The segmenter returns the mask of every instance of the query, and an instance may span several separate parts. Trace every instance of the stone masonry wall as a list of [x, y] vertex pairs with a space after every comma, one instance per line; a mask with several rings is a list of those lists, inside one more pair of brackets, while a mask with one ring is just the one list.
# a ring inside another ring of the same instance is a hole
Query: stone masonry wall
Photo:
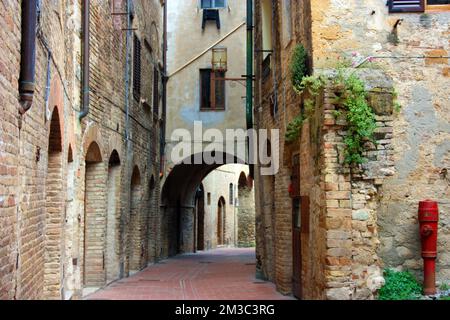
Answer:
[[440, 219], [438, 241], [437, 278], [439, 283], [450, 280], [450, 256], [448, 252], [450, 238], [449, 227], [449, 190], [446, 172], [449, 166], [449, 93], [447, 84], [449, 73], [449, 24], [450, 12], [427, 10], [426, 14], [418, 13], [389, 14], [384, 0], [353, 1], [311, 0], [313, 22], [312, 27], [314, 69], [331, 68], [338, 57], [351, 56], [352, 52], [359, 52], [363, 57], [372, 56], [385, 58], [375, 58], [375, 65], [382, 70], [393, 82], [393, 86], [398, 94], [398, 100], [402, 107], [400, 112], [392, 119], [392, 151], [393, 171], [380, 190], [381, 205], [377, 212], [381, 245], [378, 251], [385, 267], [397, 267], [415, 272], [420, 281], [422, 277], [422, 260], [420, 256], [420, 243], [417, 216], [418, 202], [429, 198], [438, 201], [440, 208]]

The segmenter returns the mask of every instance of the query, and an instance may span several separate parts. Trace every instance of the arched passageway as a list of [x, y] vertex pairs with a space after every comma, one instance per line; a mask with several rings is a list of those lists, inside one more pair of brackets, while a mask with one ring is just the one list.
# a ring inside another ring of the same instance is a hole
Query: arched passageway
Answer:
[[141, 174], [139, 168], [135, 166], [132, 173], [130, 191], [130, 210], [129, 241], [129, 270], [132, 272], [138, 271], [142, 269], [145, 263], [144, 250], [144, 236], [145, 230], [143, 229], [144, 223], [143, 224], [144, 214], [141, 209], [143, 195], [141, 181]]
[[46, 181], [46, 224], [44, 282], [45, 296], [52, 299], [61, 299], [63, 290], [57, 289], [62, 287], [64, 274], [63, 273], [63, 255], [61, 251], [64, 237], [63, 230], [64, 209], [63, 184], [62, 153], [62, 136], [58, 108], [55, 107], [53, 111], [50, 126], [50, 132], [48, 142], [48, 161]]
[[106, 171], [99, 146], [96, 142], [92, 142], [88, 149], [85, 159], [85, 201], [84, 205], [85, 209], [84, 226], [84, 250], [83, 279], [84, 287], [100, 287], [104, 285], [105, 281], [104, 249], [105, 235], [105, 209], [106, 201], [105, 197]]
[[110, 156], [108, 163], [107, 197], [107, 209], [106, 242], [106, 282], [109, 283], [120, 278], [120, 247], [119, 242], [118, 227], [120, 220], [120, 183], [121, 179], [120, 175], [121, 171], [121, 163], [119, 155], [117, 151], [114, 149]]
[[[201, 227], [202, 222], [201, 217], [198, 213], [202, 205], [209, 204], [210, 194], [204, 194], [202, 199], [198, 193], [201, 183], [207, 175], [225, 164], [245, 164], [245, 161], [223, 153], [217, 153], [215, 158], [223, 159], [225, 163], [201, 164], [194, 164], [194, 159], [198, 159], [200, 155], [194, 155], [189, 159], [191, 164], [186, 163], [186, 161], [174, 166], [164, 183], [161, 195], [161, 213], [162, 217], [161, 240], [161, 257], [166, 257], [173, 256], [180, 253], [191, 253], [197, 250], [209, 249], [210, 245], [202, 238]], [[219, 197], [211, 200], [215, 207], [218, 204]], [[223, 214], [225, 217], [225, 206], [226, 202], [223, 198]], [[206, 228], [206, 223], [203, 219], [204, 224], [203, 228]], [[225, 243], [227, 239], [224, 239], [220, 242]]]

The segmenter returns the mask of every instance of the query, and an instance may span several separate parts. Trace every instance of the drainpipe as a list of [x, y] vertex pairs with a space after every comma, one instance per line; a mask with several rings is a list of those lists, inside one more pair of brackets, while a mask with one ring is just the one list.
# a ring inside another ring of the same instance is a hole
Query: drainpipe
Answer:
[[167, 73], [167, 8], [168, 4], [167, 4], [169, 0], [165, 0], [164, 4], [163, 31], [163, 68], [162, 83], [163, 87], [162, 98], [162, 118], [160, 144], [160, 174], [164, 174], [165, 166], [165, 156], [166, 134], [166, 119], [167, 97], [167, 80], [168, 82]]
[[[246, 83], [246, 117], [247, 129], [249, 130], [253, 128], [253, 0], [247, 0], [247, 60]], [[250, 163], [250, 177], [254, 178], [254, 165]], [[248, 147], [250, 153], [250, 148], [253, 146], [249, 143]]]
[[19, 84], [20, 106], [19, 110], [20, 114], [26, 113], [32, 106], [35, 89], [35, 75], [36, 53], [36, 37], [37, 15], [37, 0], [27, 0], [29, 1], [22, 0], [22, 31], [20, 77]]
[[130, 147], [129, 142], [130, 137], [129, 118], [130, 114], [129, 107], [130, 103], [129, 99], [130, 81], [130, 61], [131, 35], [132, 37], [131, 30], [131, 23], [132, 25], [131, 16], [131, 7], [130, 0], [127, 0], [126, 3], [127, 20], [126, 39], [126, 50], [125, 73], [125, 101], [126, 115], [125, 132], [125, 136], [127, 143], [127, 151]]
[[90, 60], [90, 44], [89, 40], [90, 36], [90, 25], [89, 21], [90, 9], [90, 0], [83, 0], [83, 33], [82, 37], [83, 47], [82, 67], [83, 69], [82, 76], [82, 109], [78, 116], [80, 121], [89, 114], [89, 108], [90, 74], [89, 64]]

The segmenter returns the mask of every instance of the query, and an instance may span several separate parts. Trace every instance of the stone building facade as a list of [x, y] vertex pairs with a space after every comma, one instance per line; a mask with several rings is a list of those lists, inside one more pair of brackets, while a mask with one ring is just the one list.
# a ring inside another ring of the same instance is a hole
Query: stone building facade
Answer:
[[[81, 120], [79, 114], [82, 109], [83, 21], [83, 1], [38, 1], [38, 20], [36, 44], [36, 86], [32, 108], [23, 114], [19, 114], [18, 88], [21, 57], [21, 32], [22, 18], [21, 1], [3, 1], [0, 5], [1, 44], [0, 51], [0, 90], [2, 114], [0, 144], [0, 299], [76, 299], [88, 292], [143, 268], [159, 257], [158, 233], [159, 225], [159, 130], [161, 114], [162, 35], [163, 1], [90, 1], [90, 58], [89, 113]], [[140, 92], [134, 90], [140, 78]]]
[[[382, 283], [382, 270], [389, 267], [409, 270], [422, 280], [422, 264], [417, 214], [418, 202], [429, 198], [439, 202], [440, 210], [437, 268], [437, 283], [449, 281], [449, 215], [447, 170], [448, 166], [448, 112], [449, 90], [444, 84], [448, 82], [449, 20], [449, 6], [434, 6], [425, 2], [425, 12], [390, 12], [384, 0], [352, 1], [291, 1], [287, 0], [271, 1], [255, 1], [255, 66], [256, 70], [255, 121], [258, 128], [280, 128], [280, 172], [274, 176], [256, 176], [257, 228], [257, 249], [258, 265], [264, 276], [274, 281], [280, 291], [311, 299], [373, 299]], [[375, 146], [367, 145], [364, 154], [368, 161], [362, 165], [351, 169], [342, 164], [342, 149], [348, 123], [337, 117], [339, 89], [328, 84], [315, 101], [314, 114], [303, 124], [299, 139], [293, 143], [285, 143], [286, 126], [303, 110], [306, 97], [293, 91], [290, 70], [292, 54], [297, 44], [302, 44], [308, 53], [309, 72], [315, 74], [330, 74], [347, 60], [354, 61], [348, 67], [365, 82], [370, 104], [376, 115]], [[296, 195], [291, 197], [288, 186], [293, 185]], [[300, 210], [299, 222], [293, 219]], [[292, 281], [300, 273], [298, 284]], [[395, 110], [398, 103], [402, 109]]]
[[[244, 165], [246, 156], [239, 159], [234, 157], [235, 152], [227, 153], [227, 145], [233, 145], [237, 140], [227, 137], [226, 130], [245, 129], [245, 87], [241, 84], [246, 81], [242, 77], [245, 73], [245, 46], [246, 40], [245, 17], [245, 5], [239, 0], [227, 1], [168, 1], [168, 59], [167, 102], [168, 106], [165, 148], [165, 169], [162, 181], [161, 210], [162, 224], [161, 237], [163, 246], [162, 256], [171, 256], [181, 252], [192, 252], [196, 246], [194, 239], [196, 209], [196, 194], [203, 179], [221, 165], [238, 162]], [[227, 68], [221, 72], [213, 70], [213, 49], [227, 50]], [[231, 160], [224, 159], [208, 165], [203, 158], [208, 147], [217, 150], [217, 157], [231, 155]], [[217, 185], [209, 192], [220, 193], [222, 186]], [[215, 139], [218, 133], [225, 139], [219, 143]], [[219, 199], [212, 199], [212, 206], [217, 206]], [[181, 137], [191, 137], [190, 141], [183, 140], [180, 144]], [[178, 152], [181, 144], [187, 148], [182, 152]], [[225, 205], [229, 207], [228, 197], [224, 195]], [[234, 243], [235, 236], [229, 235], [228, 240]], [[196, 133], [194, 123], [200, 124]], [[230, 81], [225, 79], [241, 79], [241, 81]], [[181, 164], [185, 160], [193, 160], [186, 164]], [[209, 245], [214, 248], [215, 244], [213, 240]], [[227, 183], [223, 188], [229, 188]], [[226, 174], [222, 179], [227, 180]]]
[[[207, 250], [216, 248], [220, 246], [234, 247], [243, 246], [254, 246], [255, 240], [255, 208], [253, 187], [247, 185], [247, 180], [249, 173], [248, 165], [230, 164], [221, 167], [213, 171], [203, 180], [199, 189], [200, 193], [196, 200], [196, 228], [193, 234], [196, 245], [196, 250]], [[246, 184], [243, 186], [243, 180]]]

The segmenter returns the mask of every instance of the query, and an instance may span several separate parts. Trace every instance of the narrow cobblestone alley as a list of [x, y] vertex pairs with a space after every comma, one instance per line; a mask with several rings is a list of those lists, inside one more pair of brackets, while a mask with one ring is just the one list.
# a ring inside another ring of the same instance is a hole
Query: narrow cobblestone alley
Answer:
[[289, 296], [284, 296], [277, 292], [273, 283], [255, 279], [255, 249], [217, 249], [210, 251], [191, 254], [180, 255], [153, 265], [131, 277], [117, 281], [103, 289], [96, 292], [87, 297], [88, 300], [185, 300], [246, 300], [250, 299], [261, 300], [288, 300], [293, 298]]

